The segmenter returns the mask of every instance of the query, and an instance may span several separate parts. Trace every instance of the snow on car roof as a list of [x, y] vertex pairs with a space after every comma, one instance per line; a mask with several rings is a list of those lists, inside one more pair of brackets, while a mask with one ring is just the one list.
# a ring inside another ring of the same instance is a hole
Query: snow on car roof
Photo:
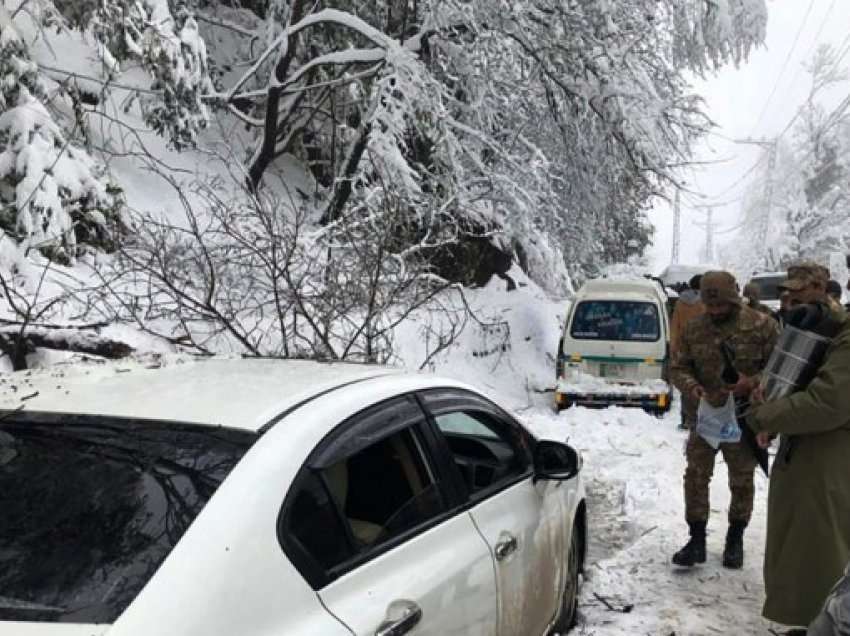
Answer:
[[22, 409], [26, 411], [99, 415], [217, 425], [256, 431], [276, 416], [306, 400], [326, 391], [350, 382], [401, 373], [393, 368], [345, 363], [325, 363], [301, 360], [217, 358], [207, 359], [178, 358], [155, 368], [136, 362], [128, 362], [60, 367], [0, 375], [0, 410]]
[[659, 276], [667, 286], [678, 283], [687, 283], [693, 275], [702, 274], [708, 271], [724, 269], [717, 265], [704, 264], [688, 265], [674, 264], [676, 265], [668, 265]]
[[757, 272], [752, 275], [751, 280], [754, 280], [764, 278], [782, 278], [787, 277], [787, 271], [773, 271], [771, 272]]
[[601, 298], [613, 297], [632, 298], [639, 298], [644, 299], [648, 297], [659, 300], [662, 292], [658, 283], [650, 279], [596, 279], [588, 281], [579, 291], [577, 295], [577, 301], [588, 297]]

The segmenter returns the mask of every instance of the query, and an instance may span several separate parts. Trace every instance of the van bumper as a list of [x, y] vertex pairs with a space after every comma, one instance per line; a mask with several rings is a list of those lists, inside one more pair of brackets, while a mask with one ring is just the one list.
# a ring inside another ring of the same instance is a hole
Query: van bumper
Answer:
[[592, 408], [605, 408], [610, 406], [637, 407], [653, 413], [667, 413], [671, 407], [672, 396], [670, 392], [651, 394], [619, 394], [615, 393], [595, 394], [563, 393], [555, 391], [555, 399], [558, 410], [566, 409], [572, 406], [580, 406]]

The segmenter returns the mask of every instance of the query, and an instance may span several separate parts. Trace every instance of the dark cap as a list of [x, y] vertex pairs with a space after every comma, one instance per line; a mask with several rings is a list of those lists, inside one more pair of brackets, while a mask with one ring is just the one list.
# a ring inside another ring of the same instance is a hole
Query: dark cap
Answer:
[[737, 305], [741, 305], [741, 299], [738, 293], [737, 281], [731, 273], [724, 271], [711, 271], [704, 274], [701, 281], [700, 289], [700, 293], [702, 301], [705, 305], [718, 305], [727, 303]]
[[805, 289], [813, 283], [818, 283], [826, 287], [829, 280], [829, 269], [812, 261], [803, 261], [788, 268], [787, 275], [788, 279], [779, 285], [780, 289], [785, 289], [791, 291], [799, 291]]
[[838, 281], [834, 280], [829, 280], [827, 283], [826, 290], [827, 294], [834, 296], [840, 299], [842, 295], [843, 291], [841, 285]]

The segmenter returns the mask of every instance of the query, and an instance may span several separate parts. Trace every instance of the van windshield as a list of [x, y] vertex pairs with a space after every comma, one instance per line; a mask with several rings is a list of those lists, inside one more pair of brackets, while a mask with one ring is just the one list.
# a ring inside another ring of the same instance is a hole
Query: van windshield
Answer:
[[656, 305], [650, 302], [605, 300], [581, 301], [576, 308], [571, 326], [571, 336], [575, 339], [654, 342], [660, 339], [660, 322]]
[[105, 417], [31, 413], [0, 420], [0, 620], [75, 623], [112, 623], [123, 613], [157, 570], [224, 479], [256, 439], [256, 434], [236, 430], [186, 424], [134, 421]]
[[785, 275], [777, 275], [775, 276], [767, 276], [752, 279], [751, 283], [757, 286], [759, 293], [760, 300], [779, 300], [781, 292], [778, 286], [787, 280]]

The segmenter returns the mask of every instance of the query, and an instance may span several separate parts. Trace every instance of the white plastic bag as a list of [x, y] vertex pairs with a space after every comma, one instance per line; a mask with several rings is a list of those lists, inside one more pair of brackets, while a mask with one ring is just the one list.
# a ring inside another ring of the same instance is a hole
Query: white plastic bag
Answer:
[[701, 397], [698, 408], [696, 432], [710, 445], [716, 449], [722, 443], [734, 443], [740, 441], [741, 431], [737, 420], [734, 396], [730, 393], [725, 404], [720, 407], [715, 407], [708, 403], [705, 399]]

